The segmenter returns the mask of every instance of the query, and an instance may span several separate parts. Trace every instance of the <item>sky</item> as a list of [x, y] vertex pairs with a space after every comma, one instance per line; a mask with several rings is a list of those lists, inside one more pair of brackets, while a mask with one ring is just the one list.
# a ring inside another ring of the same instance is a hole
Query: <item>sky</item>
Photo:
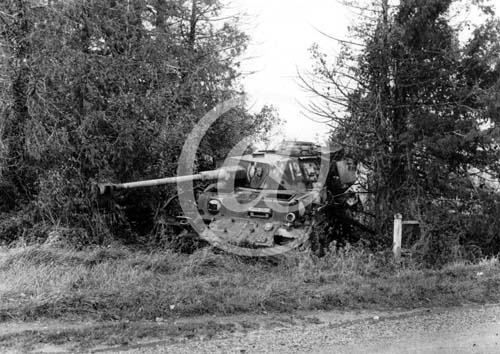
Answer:
[[334, 0], [231, 0], [231, 11], [247, 13], [243, 21], [243, 29], [251, 36], [251, 42], [242, 64], [242, 71], [247, 74], [241, 81], [248, 95], [251, 110], [258, 111], [265, 104], [272, 104], [279, 110], [280, 118], [285, 122], [280, 132], [284, 138], [302, 140], [320, 141], [328, 132], [328, 127], [324, 124], [317, 123], [303, 115], [309, 94], [300, 87], [297, 71], [304, 73], [311, 70], [313, 65], [309, 49], [315, 42], [328, 52], [333, 53], [337, 44], [322, 33], [341, 38], [345, 38], [352, 13]]
[[[324, 35], [345, 39], [348, 32], [348, 27], [357, 17], [353, 10], [340, 4], [338, 0], [227, 0], [230, 12], [248, 14], [244, 17], [242, 29], [252, 38], [242, 65], [242, 71], [247, 74], [242, 78], [242, 83], [248, 95], [251, 111], [256, 112], [265, 104], [272, 104], [278, 109], [284, 124], [280, 132], [283, 138], [321, 142], [328, 135], [329, 129], [325, 123], [317, 123], [305, 116], [307, 103], [311, 95], [300, 87], [297, 71], [305, 74], [312, 69], [314, 63], [308, 50], [314, 43], [318, 43], [321, 49], [333, 60], [338, 49], [338, 43]], [[472, 12], [463, 14], [466, 18], [474, 20], [478, 15]], [[500, 8], [500, 0], [490, 0], [498, 12]], [[463, 0], [464, 4], [471, 0]]]

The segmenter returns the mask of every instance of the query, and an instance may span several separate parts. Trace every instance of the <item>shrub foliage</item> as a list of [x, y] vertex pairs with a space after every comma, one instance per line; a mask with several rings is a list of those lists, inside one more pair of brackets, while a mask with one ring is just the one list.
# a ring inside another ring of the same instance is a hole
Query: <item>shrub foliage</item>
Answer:
[[[175, 175], [177, 159], [186, 136], [201, 117], [216, 104], [241, 92], [238, 84], [240, 55], [246, 47], [248, 36], [239, 29], [237, 18], [216, 21], [222, 8], [220, 1], [195, 0], [188, 2], [164, 0], [101, 0], [63, 1], [7, 0], [0, 3], [1, 79], [1, 136], [0, 153], [2, 172], [1, 196], [4, 225], [9, 231], [2, 236], [6, 242], [28, 231], [23, 220], [28, 219], [30, 227], [37, 224], [53, 227], [73, 227], [86, 229], [89, 236], [82, 241], [101, 242], [112, 236], [131, 238], [151, 232], [157, 207], [171, 191], [167, 188], [138, 192], [140, 197], [132, 195], [125, 209], [104, 214], [100, 213], [92, 189], [92, 183], [98, 181], [127, 181]], [[272, 108], [266, 108], [259, 114], [250, 114], [243, 109], [236, 109], [228, 113], [217, 122], [201, 145], [199, 155], [223, 156], [235, 142], [247, 135], [266, 132], [277, 118]]]

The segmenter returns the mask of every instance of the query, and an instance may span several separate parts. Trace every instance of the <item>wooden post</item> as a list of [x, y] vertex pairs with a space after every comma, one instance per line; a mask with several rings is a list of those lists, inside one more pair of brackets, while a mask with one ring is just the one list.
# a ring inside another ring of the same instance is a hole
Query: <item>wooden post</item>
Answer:
[[396, 261], [399, 262], [401, 258], [401, 254], [402, 232], [402, 215], [398, 213], [394, 215], [394, 220], [393, 241], [393, 253]]

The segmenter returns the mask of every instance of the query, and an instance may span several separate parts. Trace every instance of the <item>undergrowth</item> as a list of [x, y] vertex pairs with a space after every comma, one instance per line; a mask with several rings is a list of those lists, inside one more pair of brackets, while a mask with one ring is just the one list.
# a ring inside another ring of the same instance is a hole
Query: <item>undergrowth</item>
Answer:
[[84, 318], [104, 320], [123, 319], [135, 320], [211, 314], [222, 315], [241, 313], [284, 312], [299, 310], [346, 308], [412, 308], [420, 306], [456, 305], [469, 302], [495, 302], [500, 300], [500, 264], [497, 258], [489, 258], [476, 263], [456, 262], [435, 270], [421, 269], [410, 261], [398, 266], [388, 259], [390, 255], [385, 253], [375, 254], [358, 247], [332, 248], [325, 257], [318, 258], [308, 252], [294, 251], [273, 259], [251, 259], [225, 254], [209, 248], [202, 249], [191, 255], [177, 254], [169, 251], [152, 253], [133, 251], [123, 248], [96, 248], [80, 251], [34, 246], [0, 251], [0, 320], [31, 320], [43, 318], [78, 319]]

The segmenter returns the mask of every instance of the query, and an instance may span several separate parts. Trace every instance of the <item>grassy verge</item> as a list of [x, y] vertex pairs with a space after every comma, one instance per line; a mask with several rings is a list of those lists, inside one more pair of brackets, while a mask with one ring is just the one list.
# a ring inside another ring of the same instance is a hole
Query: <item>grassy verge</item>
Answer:
[[455, 263], [438, 270], [419, 269], [415, 266], [395, 267], [381, 255], [374, 255], [358, 249], [337, 250], [320, 260], [302, 252], [291, 252], [273, 260], [249, 259], [214, 252], [208, 248], [191, 255], [183, 255], [166, 252], [151, 253], [135, 252], [124, 249], [93, 249], [85, 251], [74, 251], [36, 247], [0, 251], [0, 320], [31, 320], [44, 318], [65, 319], [130, 320], [166, 318], [210, 314], [224, 315], [239, 313], [285, 312], [296, 310], [347, 308], [412, 308], [422, 306], [440, 306], [474, 302], [481, 303], [500, 301], [500, 262], [495, 258], [482, 261], [476, 264]]

